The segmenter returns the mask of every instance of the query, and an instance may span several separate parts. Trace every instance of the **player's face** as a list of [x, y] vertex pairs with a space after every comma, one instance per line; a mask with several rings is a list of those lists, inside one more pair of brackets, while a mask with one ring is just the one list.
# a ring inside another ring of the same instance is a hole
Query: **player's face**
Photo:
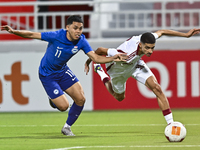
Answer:
[[67, 35], [68, 40], [73, 41], [78, 40], [83, 31], [83, 23], [78, 22], [74, 22], [70, 25], [67, 25], [66, 28], [68, 30]]
[[153, 52], [153, 51], [155, 47], [155, 43], [152, 44], [148, 43], [140, 43], [141, 53], [142, 54], [147, 55], [145, 56], [150, 57]]

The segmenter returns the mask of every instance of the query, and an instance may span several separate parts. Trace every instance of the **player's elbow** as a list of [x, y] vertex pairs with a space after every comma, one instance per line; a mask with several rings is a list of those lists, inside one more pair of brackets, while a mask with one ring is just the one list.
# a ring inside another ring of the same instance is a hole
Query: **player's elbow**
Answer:
[[96, 54], [101, 55], [107, 55], [107, 51], [108, 49], [103, 47], [99, 47], [95, 52]]

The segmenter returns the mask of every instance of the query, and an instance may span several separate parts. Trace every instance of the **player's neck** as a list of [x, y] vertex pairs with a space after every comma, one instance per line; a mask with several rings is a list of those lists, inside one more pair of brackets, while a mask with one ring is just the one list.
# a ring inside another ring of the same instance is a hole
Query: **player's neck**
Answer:
[[139, 47], [138, 54], [139, 56], [143, 54], [142, 49], [143, 48]]

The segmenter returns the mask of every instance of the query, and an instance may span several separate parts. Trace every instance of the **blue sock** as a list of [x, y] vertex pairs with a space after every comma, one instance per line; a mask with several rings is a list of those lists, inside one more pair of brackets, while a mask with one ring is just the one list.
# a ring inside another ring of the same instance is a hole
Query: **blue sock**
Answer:
[[68, 118], [66, 122], [68, 125], [72, 126], [74, 123], [78, 118], [83, 109], [84, 106], [79, 106], [74, 103], [76, 102], [74, 102], [70, 109], [68, 113]]

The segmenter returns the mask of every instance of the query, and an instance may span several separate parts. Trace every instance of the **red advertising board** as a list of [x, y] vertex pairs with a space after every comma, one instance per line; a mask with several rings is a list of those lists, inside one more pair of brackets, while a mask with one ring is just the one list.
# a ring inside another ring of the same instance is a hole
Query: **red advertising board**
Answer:
[[[200, 50], [189, 50], [185, 51], [178, 50], [174, 51], [170, 50], [160, 51], [156, 50], [151, 57], [142, 56], [142, 58], [146, 63], [155, 75], [162, 88], [164, 92], [168, 98], [171, 108], [200, 108]], [[126, 98], [120, 102], [113, 98], [106, 89], [100, 78], [97, 73], [93, 73], [93, 88], [94, 110], [119, 109], [149, 109], [158, 108], [157, 100], [154, 94], [148, 89], [144, 85], [140, 84], [134, 79], [130, 77], [127, 81], [126, 88]], [[104, 68], [105, 71], [105, 65]]]

